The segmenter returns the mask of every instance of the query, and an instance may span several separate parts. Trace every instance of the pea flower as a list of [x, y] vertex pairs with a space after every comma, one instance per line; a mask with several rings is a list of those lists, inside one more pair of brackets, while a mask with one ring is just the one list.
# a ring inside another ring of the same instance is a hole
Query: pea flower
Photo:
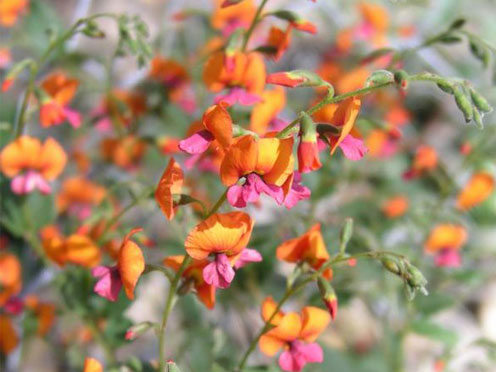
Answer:
[[[277, 258], [283, 261], [294, 263], [299, 263], [306, 262], [311, 267], [316, 270], [319, 270], [324, 263], [329, 260], [330, 257], [321, 233], [321, 224], [314, 224], [306, 233], [299, 237], [288, 240], [277, 247], [276, 252]], [[322, 275], [328, 279], [332, 279], [332, 268], [327, 268]]]
[[[186, 282], [191, 282], [195, 289], [197, 298], [209, 309], [212, 309], [215, 305], [215, 296], [216, 286], [207, 283], [203, 277], [203, 271], [210, 262], [206, 259], [201, 260], [194, 260], [187, 266], [182, 275], [183, 280]], [[185, 257], [184, 255], [178, 255], [176, 256], [172, 256], [165, 258], [163, 262], [165, 266], [172, 268], [176, 272], [181, 265]]]
[[56, 72], [46, 77], [41, 84], [43, 91], [40, 112], [40, 122], [43, 127], [48, 127], [61, 124], [67, 120], [74, 128], [78, 128], [81, 124], [81, 115], [76, 111], [68, 107], [69, 102], [71, 101], [75, 94], [79, 84], [78, 80], [67, 77], [64, 73]]
[[250, 117], [250, 130], [260, 135], [264, 135], [267, 131], [272, 129], [270, 127], [272, 122], [276, 119], [278, 114], [283, 110], [286, 104], [286, 94], [284, 88], [278, 86], [273, 89], [264, 90], [261, 94], [262, 101], [254, 105]]
[[430, 233], [424, 245], [424, 249], [426, 253], [435, 255], [435, 265], [442, 267], [457, 267], [461, 265], [461, 259], [458, 252], [465, 243], [467, 239], [467, 232], [464, 226], [452, 224], [439, 224]]
[[103, 367], [101, 363], [97, 360], [96, 359], [87, 357], [84, 362], [83, 372], [103, 372]]
[[0, 2], [0, 25], [4, 27], [11, 27], [14, 25], [21, 14], [25, 13], [29, 4], [29, 0], [4, 0]]
[[3, 307], [9, 300], [13, 296], [17, 295], [21, 291], [22, 285], [22, 278], [21, 265], [18, 258], [14, 254], [6, 252], [0, 252], [0, 307]]
[[417, 148], [411, 167], [403, 174], [403, 178], [408, 180], [409, 179], [416, 178], [420, 176], [425, 173], [429, 172], [433, 170], [437, 167], [438, 161], [438, 156], [436, 151], [432, 146], [422, 145]]
[[68, 213], [82, 220], [87, 218], [91, 215], [92, 207], [99, 205], [105, 196], [106, 191], [104, 187], [97, 184], [81, 176], [77, 176], [66, 179], [62, 184], [61, 190], [57, 196], [57, 206], [59, 211], [62, 212], [68, 211]]
[[40, 301], [38, 296], [30, 294], [26, 296], [24, 300], [24, 305], [25, 309], [33, 313], [38, 321], [36, 333], [40, 336], [43, 336], [47, 334], [54, 324], [56, 308], [53, 304]]
[[226, 2], [223, 0], [216, 0], [216, 6], [211, 17], [211, 24], [213, 28], [220, 30], [224, 36], [228, 36], [237, 29], [240, 28], [248, 29], [256, 13], [256, 6], [252, 0], [245, 0], [241, 2], [238, 1], [237, 4], [226, 7], [222, 5]]
[[469, 181], [458, 195], [456, 204], [458, 209], [466, 211], [483, 202], [491, 195], [494, 189], [494, 179], [492, 175], [488, 173], [483, 172], [479, 172], [474, 174]]
[[[269, 331], [260, 337], [259, 344], [260, 350], [265, 354], [269, 356], [274, 356], [279, 350], [283, 349], [278, 361], [281, 369], [285, 371], [301, 371], [307, 363], [323, 363], [323, 352], [321, 347], [315, 341], [328, 325], [330, 321], [330, 316], [327, 311], [316, 307], [307, 306], [303, 308], [300, 313], [291, 312], [285, 313], [279, 310], [270, 322], [273, 328]], [[276, 309], [276, 303], [270, 296], [263, 301], [261, 313], [263, 320], [267, 322]]]
[[134, 290], [138, 280], [145, 267], [145, 262], [141, 250], [137, 244], [130, 240], [131, 236], [141, 231], [141, 228], [135, 228], [128, 233], [124, 238], [120, 247], [116, 265], [111, 267], [107, 266], [101, 266], [95, 267], [92, 271], [92, 275], [98, 279], [93, 291], [101, 296], [111, 301], [116, 301], [118, 297], [121, 287], [124, 286], [124, 292], [129, 299], [134, 299]]
[[229, 90], [227, 94], [216, 96], [214, 103], [225, 102], [231, 105], [238, 103], [246, 106], [250, 106], [261, 101], [260, 95], [265, 87], [266, 68], [262, 56], [257, 52], [247, 53], [235, 52], [233, 56], [228, 56], [223, 52], [216, 52], [207, 60], [203, 74], [203, 79], [206, 86], [210, 91], [217, 93], [227, 88]]
[[8, 177], [13, 178], [11, 182], [11, 188], [14, 193], [19, 195], [29, 193], [37, 189], [44, 194], [48, 194], [52, 191], [49, 181], [54, 180], [61, 173], [65, 166], [67, 161], [67, 157], [63, 149], [58, 142], [51, 138], [49, 138], [42, 144], [39, 139], [27, 136], [21, 136], [6, 146], [0, 153], [0, 170]]
[[[261, 193], [269, 195], [279, 204], [283, 203], [286, 195], [289, 190], [282, 187], [293, 172], [294, 159], [292, 154], [293, 138], [280, 139], [274, 138], [261, 138], [257, 140], [252, 136], [246, 135], [237, 138], [226, 154], [221, 164], [220, 171], [220, 177], [223, 184], [229, 187], [227, 195], [228, 200], [231, 205], [240, 208], [244, 207], [249, 203], [257, 202]], [[244, 183], [240, 184], [242, 178]]]
[[155, 193], [155, 198], [166, 218], [170, 220], [175, 216], [176, 206], [173, 197], [181, 193], [184, 177], [182, 170], [180, 166], [172, 156], [160, 180]]
[[213, 260], [205, 266], [202, 271], [203, 278], [206, 283], [212, 285], [216, 288], [228, 288], [234, 278], [235, 274], [234, 268], [238, 268], [249, 262], [254, 262], [261, 261], [261, 257], [259, 253], [254, 250], [246, 249], [249, 240], [253, 229], [254, 222], [248, 214], [241, 212], [231, 212], [223, 214], [218, 213], [214, 214], [198, 224], [190, 233], [187, 237], [185, 243], [186, 252], [195, 260], [207, 260], [210, 256]]
[[392, 219], [400, 217], [405, 214], [408, 209], [409, 205], [408, 198], [403, 195], [398, 195], [390, 198], [385, 201], [381, 209], [384, 215], [389, 218]]

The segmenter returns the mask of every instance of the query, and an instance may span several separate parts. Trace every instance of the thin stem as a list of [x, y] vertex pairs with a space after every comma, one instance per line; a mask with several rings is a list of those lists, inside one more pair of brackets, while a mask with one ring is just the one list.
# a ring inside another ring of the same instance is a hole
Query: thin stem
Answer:
[[249, 28], [245, 34], [242, 47], [242, 51], [245, 51], [247, 47], [250, 38], [256, 26], [259, 22], [261, 18], [261, 14], [268, 0], [262, 0], [261, 4], [258, 7], [252, 22]]
[[[326, 105], [340, 102], [350, 97], [368, 94], [378, 89], [394, 84], [394, 82], [387, 82], [363, 88], [353, 91], [336, 96], [332, 97], [327, 96], [319, 102], [306, 111], [307, 115], [311, 115], [318, 111]], [[295, 127], [299, 124], [301, 117], [298, 117], [291, 122], [277, 134], [277, 138], [284, 138], [291, 134]]]
[[192, 259], [190, 256], [186, 256], [183, 261], [179, 269], [171, 282], [167, 298], [162, 317], [161, 325], [159, 331], [159, 371], [161, 372], [165, 371], [165, 367], [166, 363], [165, 358], [165, 350], [164, 346], [165, 340], [165, 330], [169, 316], [171, 312], [175, 302], [176, 298], [176, 292], [178, 284], [182, 274]]
[[216, 213], [221, 206], [225, 201], [227, 198], [228, 187], [226, 189], [223, 194], [222, 194], [218, 200], [211, 209], [205, 216], [205, 219], [209, 217], [213, 214]]

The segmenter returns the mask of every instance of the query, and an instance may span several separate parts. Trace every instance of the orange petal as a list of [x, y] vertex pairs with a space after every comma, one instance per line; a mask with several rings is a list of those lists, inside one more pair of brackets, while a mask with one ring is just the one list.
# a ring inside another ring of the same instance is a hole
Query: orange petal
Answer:
[[258, 146], [255, 138], [249, 135], [238, 137], [238, 138], [226, 153], [226, 154], [222, 161], [220, 168], [220, 177], [223, 184], [227, 186], [230, 186], [238, 182], [239, 178], [254, 171], [257, 163]]
[[85, 360], [83, 372], [103, 372], [103, 367], [101, 363], [97, 360], [96, 359], [87, 357]]
[[263, 353], [268, 356], [273, 356], [285, 345], [284, 341], [277, 338], [268, 334], [265, 334], [260, 337], [258, 345], [262, 353]]
[[165, 258], [163, 261], [164, 266], [172, 268], [175, 271], [177, 271], [180, 267], [185, 257], [184, 255], [176, 255], [174, 256], [170, 256]]
[[460, 225], [448, 224], [440, 224], [433, 229], [430, 234], [425, 243], [424, 247], [426, 252], [431, 253], [444, 249], [460, 249], [462, 245], [466, 242], [467, 238], [467, 232], [465, 228]]
[[460, 193], [457, 198], [457, 207], [462, 210], [468, 210], [486, 200], [490, 196], [494, 189], [494, 179], [491, 174], [485, 173], [475, 173], [472, 177], [467, 184]]
[[183, 172], [179, 164], [178, 164], [172, 156], [161, 178], [155, 192], [155, 198], [165, 216], [170, 220], [173, 218], [175, 213], [173, 199], [173, 194], [180, 194], [184, 179]]
[[341, 127], [341, 131], [339, 136], [336, 142], [333, 146], [331, 150], [332, 155], [336, 150], [339, 145], [344, 139], [352, 130], [361, 107], [361, 100], [356, 97], [351, 97], [339, 104], [339, 106], [336, 111], [333, 123]]
[[9, 317], [3, 314], [0, 314], [0, 352], [5, 355], [10, 353], [17, 347], [19, 340], [16, 332], [13, 326]]
[[262, 56], [258, 53], [249, 53], [248, 56], [247, 65], [243, 75], [243, 85], [249, 93], [260, 94], [263, 90], [265, 86], [266, 80], [266, 70], [264, 61]]
[[0, 252], [0, 306], [3, 306], [12, 295], [19, 293], [22, 287], [22, 271], [21, 265], [17, 257], [13, 254], [5, 252]]
[[[272, 297], [266, 297], [263, 303], [262, 302], [261, 313], [262, 319], [266, 322], [268, 321], [273, 314], [276, 309], [277, 305], [277, 304]], [[278, 325], [284, 314], [280, 309], [273, 318], [272, 317], [271, 324], [276, 325]]]
[[203, 124], [208, 131], [212, 133], [212, 134], [225, 151], [231, 144], [233, 140], [232, 125], [232, 120], [229, 114], [226, 109], [227, 104], [222, 103], [211, 106], [207, 109], [203, 116]]
[[131, 235], [132, 235], [142, 230], [143, 229], [137, 228], [128, 233], [124, 239], [119, 252], [117, 264], [126, 295], [130, 300], [134, 299], [134, 290], [138, 280], [145, 268], [145, 261], [141, 250], [137, 244], [130, 240]]
[[198, 299], [209, 309], [213, 309], [215, 305], [215, 287], [204, 282], [202, 282], [202, 283], [195, 286], [195, 287], [197, 294]]
[[302, 329], [302, 319], [300, 315], [293, 312], [291, 312], [284, 315], [281, 319], [278, 325], [266, 334], [271, 336], [276, 337], [281, 340], [289, 342], [296, 340]]
[[258, 141], [258, 154], [256, 167], [255, 171], [260, 175], [262, 175], [265, 182], [271, 184], [282, 186], [289, 176], [293, 173], [294, 163], [294, 158], [292, 154], [293, 150], [293, 137], [283, 139], [269, 138], [263, 138]]
[[39, 163], [38, 168], [44, 178], [48, 180], [52, 180], [56, 178], [63, 170], [66, 164], [67, 160], [67, 156], [65, 152], [58, 142], [52, 138], [48, 138], [43, 145], [41, 152], [39, 155]]
[[74, 263], [86, 267], [93, 267], [99, 264], [101, 260], [101, 252], [97, 245], [93, 241], [90, 237], [80, 234], [73, 234], [68, 237], [64, 243], [65, 247], [65, 260], [69, 262]]
[[304, 307], [302, 310], [302, 328], [299, 335], [300, 339], [307, 342], [314, 342], [317, 338], [323, 331], [328, 325], [331, 319], [328, 311], [315, 307]]
[[284, 107], [286, 104], [286, 96], [284, 88], [278, 86], [274, 89], [264, 91], [261, 95], [262, 101], [254, 106], [251, 114], [250, 123], [250, 129], [258, 134], [262, 135], [266, 133], [270, 123]]
[[22, 136], [5, 146], [0, 155], [0, 167], [2, 172], [8, 177], [12, 177], [25, 169], [32, 168], [36, 168], [40, 158], [41, 146], [41, 142], [36, 138], [26, 136]]
[[223, 214], [214, 214], [205, 220], [199, 223], [190, 233], [186, 239], [185, 244], [185, 248], [188, 254], [195, 259], [200, 260], [207, 258], [210, 253], [224, 253], [229, 256], [234, 256], [240, 253], [246, 246], [250, 238], [254, 223], [250, 216], [243, 212], [232, 212]]
[[57, 101], [60, 105], [64, 106], [69, 103], [75, 94], [79, 84], [78, 80], [70, 78], [61, 72], [57, 72], [51, 74], [44, 79], [41, 85], [45, 92]]

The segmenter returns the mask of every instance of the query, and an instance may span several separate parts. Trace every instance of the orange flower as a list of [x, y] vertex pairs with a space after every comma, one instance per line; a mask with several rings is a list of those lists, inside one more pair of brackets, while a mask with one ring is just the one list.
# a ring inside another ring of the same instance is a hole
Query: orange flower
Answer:
[[75, 128], [78, 128], [81, 124], [81, 117], [79, 113], [69, 108], [68, 105], [74, 96], [79, 84], [78, 80], [69, 78], [63, 72], [56, 72], [46, 77], [41, 84], [41, 86], [46, 96], [42, 98], [40, 112], [40, 121], [43, 127], [48, 127], [60, 124], [66, 120]]
[[103, 367], [101, 363], [97, 360], [96, 359], [87, 357], [85, 359], [83, 372], [103, 372]]
[[48, 182], [55, 179], [63, 170], [67, 161], [67, 157], [61, 146], [53, 138], [48, 138], [43, 144], [36, 138], [25, 136], [21, 136], [6, 146], [0, 154], [0, 169], [7, 177], [12, 178], [11, 187], [12, 191], [17, 194], [25, 194], [37, 189], [46, 194], [51, 192], [51, 187]]
[[134, 136], [130, 135], [123, 138], [106, 138], [101, 143], [101, 148], [102, 156], [108, 161], [112, 162], [119, 167], [126, 169], [135, 169], [144, 155], [147, 145], [145, 142]]
[[474, 174], [467, 184], [459, 194], [457, 198], [457, 208], [461, 209], [466, 211], [483, 202], [490, 196], [494, 189], [494, 180], [493, 176], [487, 173], [483, 172], [478, 173]]
[[[277, 258], [284, 261], [292, 263], [307, 262], [313, 269], [318, 270], [330, 257], [321, 233], [321, 224], [316, 224], [300, 237], [288, 240], [277, 247], [276, 254]], [[332, 279], [332, 269], [326, 269], [324, 272], [324, 276], [328, 279]]]
[[62, 236], [56, 226], [50, 225], [41, 230], [42, 245], [46, 255], [52, 260], [61, 266], [68, 264], [73, 264], [85, 267], [95, 267], [101, 260], [101, 252], [99, 248], [89, 236], [79, 233], [73, 234], [66, 238]]
[[13, 26], [21, 14], [25, 13], [29, 3], [29, 0], [0, 0], [0, 25], [5, 27], [9, 27]]
[[0, 252], [0, 307], [4, 305], [8, 301], [10, 297], [19, 293], [22, 287], [22, 277], [21, 266], [17, 257], [13, 254], [5, 252]]
[[100, 204], [104, 197], [106, 192], [104, 187], [92, 182], [81, 176], [77, 176], [66, 179], [62, 184], [62, 188], [57, 197], [57, 204], [59, 211], [63, 212], [67, 210], [72, 214], [76, 215], [79, 219], [84, 219], [90, 217], [92, 205], [93, 206]]
[[[293, 137], [283, 139], [271, 138], [261, 138], [257, 140], [252, 136], [246, 135], [237, 138], [233, 145], [228, 150], [221, 164], [220, 177], [223, 184], [229, 187], [227, 198], [231, 205], [238, 207], [244, 207], [249, 202], [256, 202], [262, 192], [270, 196], [279, 204], [283, 204], [287, 192], [282, 186], [292, 174], [294, 166], [293, 147]], [[243, 185], [237, 184], [242, 177], [245, 181]]]
[[8, 316], [0, 313], [0, 353], [6, 355], [13, 351], [18, 345], [19, 339], [10, 319]]
[[101, 132], [110, 132], [115, 125], [122, 126], [128, 126], [146, 111], [146, 100], [142, 93], [122, 90], [113, 90], [93, 112], [97, 116], [98, 120], [95, 126]]
[[430, 146], [424, 145], [418, 147], [411, 167], [403, 176], [407, 179], [417, 177], [426, 172], [431, 171], [437, 167], [438, 161], [438, 156], [436, 150]]
[[210, 255], [214, 255], [214, 260], [203, 268], [203, 278], [206, 283], [212, 285], [217, 288], [228, 288], [235, 275], [233, 267], [239, 268], [248, 262], [260, 261], [261, 257], [256, 251], [245, 249], [252, 233], [254, 222], [248, 214], [241, 212], [231, 212], [223, 214], [214, 214], [198, 224], [188, 235], [185, 242], [185, 248], [187, 253], [195, 260], [206, 260]]
[[301, 371], [307, 363], [321, 363], [323, 360], [323, 353], [321, 348], [315, 341], [318, 337], [325, 329], [330, 321], [330, 316], [327, 311], [314, 307], [304, 307], [300, 313], [291, 312], [287, 314], [280, 310], [276, 312], [276, 303], [270, 296], [264, 300], [262, 307], [262, 318], [267, 323], [275, 311], [276, 313], [270, 321], [273, 328], [269, 331], [260, 337], [259, 344], [260, 350], [265, 354], [269, 356], [274, 356], [282, 347], [283, 351], [279, 358], [279, 365], [283, 371]]
[[[191, 281], [196, 291], [197, 298], [209, 309], [212, 309], [215, 304], [215, 286], [206, 283], [203, 277], [203, 270], [210, 262], [206, 259], [202, 260], [194, 260], [187, 266], [182, 275], [185, 282]], [[169, 256], [163, 260], [164, 265], [171, 268], [176, 271], [179, 269], [185, 257], [184, 255], [178, 255], [176, 256]]]
[[233, 55], [227, 56], [224, 52], [220, 51], [213, 54], [206, 62], [203, 74], [203, 79], [207, 89], [213, 92], [219, 92], [226, 88], [230, 88], [230, 92], [226, 95], [216, 96], [216, 102], [224, 101], [229, 104], [233, 104], [237, 102], [244, 105], [251, 105], [261, 100], [260, 95], [264, 89], [266, 78], [266, 71], [265, 64], [261, 55], [255, 52], [248, 53], [234, 52]]
[[92, 271], [92, 275], [98, 279], [93, 291], [101, 296], [111, 301], [116, 301], [121, 288], [123, 285], [126, 296], [132, 301], [134, 298], [134, 290], [138, 280], [145, 268], [145, 261], [141, 250], [137, 244], [130, 240], [131, 236], [141, 231], [141, 228], [135, 228], [128, 233], [124, 238], [120, 248], [116, 266], [111, 267], [105, 266], [101, 266], [95, 267]]
[[275, 51], [273, 55], [274, 60], [277, 61], [281, 58], [289, 46], [291, 42], [291, 33], [292, 27], [290, 24], [285, 31], [284, 31], [277, 27], [271, 27], [267, 41], [267, 46], [274, 48]]
[[43, 336], [49, 331], [52, 326], [54, 322], [55, 316], [55, 306], [52, 304], [41, 302], [36, 295], [27, 295], [24, 300], [24, 304], [26, 308], [32, 311], [37, 318], [38, 322], [37, 335]]
[[440, 224], [433, 229], [429, 235], [424, 245], [425, 252], [429, 254], [436, 254], [435, 263], [438, 266], [447, 266], [449, 267], [461, 265], [461, 260], [458, 252], [465, 243], [467, 239], [467, 232], [464, 226], [452, 224]]
[[211, 17], [211, 23], [213, 28], [222, 30], [224, 35], [228, 35], [233, 31], [239, 27], [248, 28], [254, 17], [256, 12], [256, 8], [252, 0], [245, 0], [238, 4], [227, 7], [222, 7], [223, 0], [216, 0], [216, 7]]
[[264, 135], [267, 131], [272, 120], [276, 118], [277, 114], [282, 111], [286, 103], [286, 94], [284, 88], [277, 86], [275, 89], [263, 91], [261, 95], [262, 101], [254, 106], [251, 114], [250, 123], [250, 130], [251, 130], [260, 135]]
[[399, 217], [405, 214], [409, 206], [408, 198], [402, 195], [398, 195], [389, 199], [384, 203], [382, 207], [382, 211], [387, 217], [391, 219]]
[[155, 198], [165, 216], [170, 220], [174, 217], [176, 209], [173, 197], [182, 193], [181, 192], [184, 179], [182, 169], [172, 156], [161, 178], [155, 192]]

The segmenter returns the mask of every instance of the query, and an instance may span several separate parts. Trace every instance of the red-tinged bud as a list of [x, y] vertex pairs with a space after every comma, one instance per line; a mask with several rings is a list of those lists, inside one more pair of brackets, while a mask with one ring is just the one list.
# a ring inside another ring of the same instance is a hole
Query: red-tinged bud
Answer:
[[466, 156], [471, 153], [472, 149], [471, 143], [465, 142], [460, 146], [460, 152], [461, 154]]
[[126, 332], [124, 337], [126, 341], [127, 340], [130, 341], [135, 339], [143, 334], [151, 328], [157, 326], [153, 323], [148, 321], [144, 322], [142, 322], [134, 325], [129, 328]]
[[222, 3], [221, 8], [224, 8], [238, 4], [244, 0], [226, 0]]
[[338, 309], [338, 303], [336, 294], [333, 288], [328, 281], [321, 277], [318, 277], [318, 285], [321, 296], [321, 300], [322, 299], [329, 312], [333, 321], [336, 318]]
[[316, 34], [317, 32], [317, 27], [312, 23], [308, 21], [302, 19], [298, 19], [298, 20], [292, 23], [291, 23], [295, 29], [299, 30], [300, 31], [307, 32], [312, 34]]
[[439, 359], [435, 361], [434, 366], [434, 371], [437, 372], [441, 372], [445, 370], [446, 363], [445, 362], [443, 359]]
[[328, 86], [329, 84], [323, 80], [315, 73], [303, 70], [294, 70], [292, 71], [275, 73], [268, 76], [266, 82], [270, 84], [275, 84], [293, 88], [298, 87], [313, 87]]
[[165, 371], [163, 372], [181, 372], [179, 368], [176, 363], [172, 360], [168, 360], [166, 366]]
[[225, 49], [224, 60], [224, 64], [228, 72], [232, 72], [235, 68], [235, 58], [236, 52], [244, 34], [244, 28], [240, 28], [233, 32], [230, 36]]
[[399, 85], [402, 90], [406, 90], [408, 87], [408, 74], [403, 70], [399, 70], [394, 73], [394, 81]]
[[6, 78], [3, 82], [1, 88], [2, 92], [4, 93], [9, 90], [12, 85], [14, 81], [14, 79], [12, 78]]
[[129, 341], [134, 340], [136, 336], [134, 332], [131, 330], [127, 330], [125, 334], [125, 340]]
[[311, 117], [307, 114], [303, 112], [301, 115], [300, 123], [300, 142], [298, 148], [298, 164], [300, 173], [307, 173], [319, 169], [322, 165], [319, 158], [319, 152], [317, 140], [316, 126]]
[[349, 260], [348, 258], [347, 264], [348, 262], [348, 266], [353, 267], [355, 267], [357, 263], [357, 262], [356, 258], [350, 258]]

